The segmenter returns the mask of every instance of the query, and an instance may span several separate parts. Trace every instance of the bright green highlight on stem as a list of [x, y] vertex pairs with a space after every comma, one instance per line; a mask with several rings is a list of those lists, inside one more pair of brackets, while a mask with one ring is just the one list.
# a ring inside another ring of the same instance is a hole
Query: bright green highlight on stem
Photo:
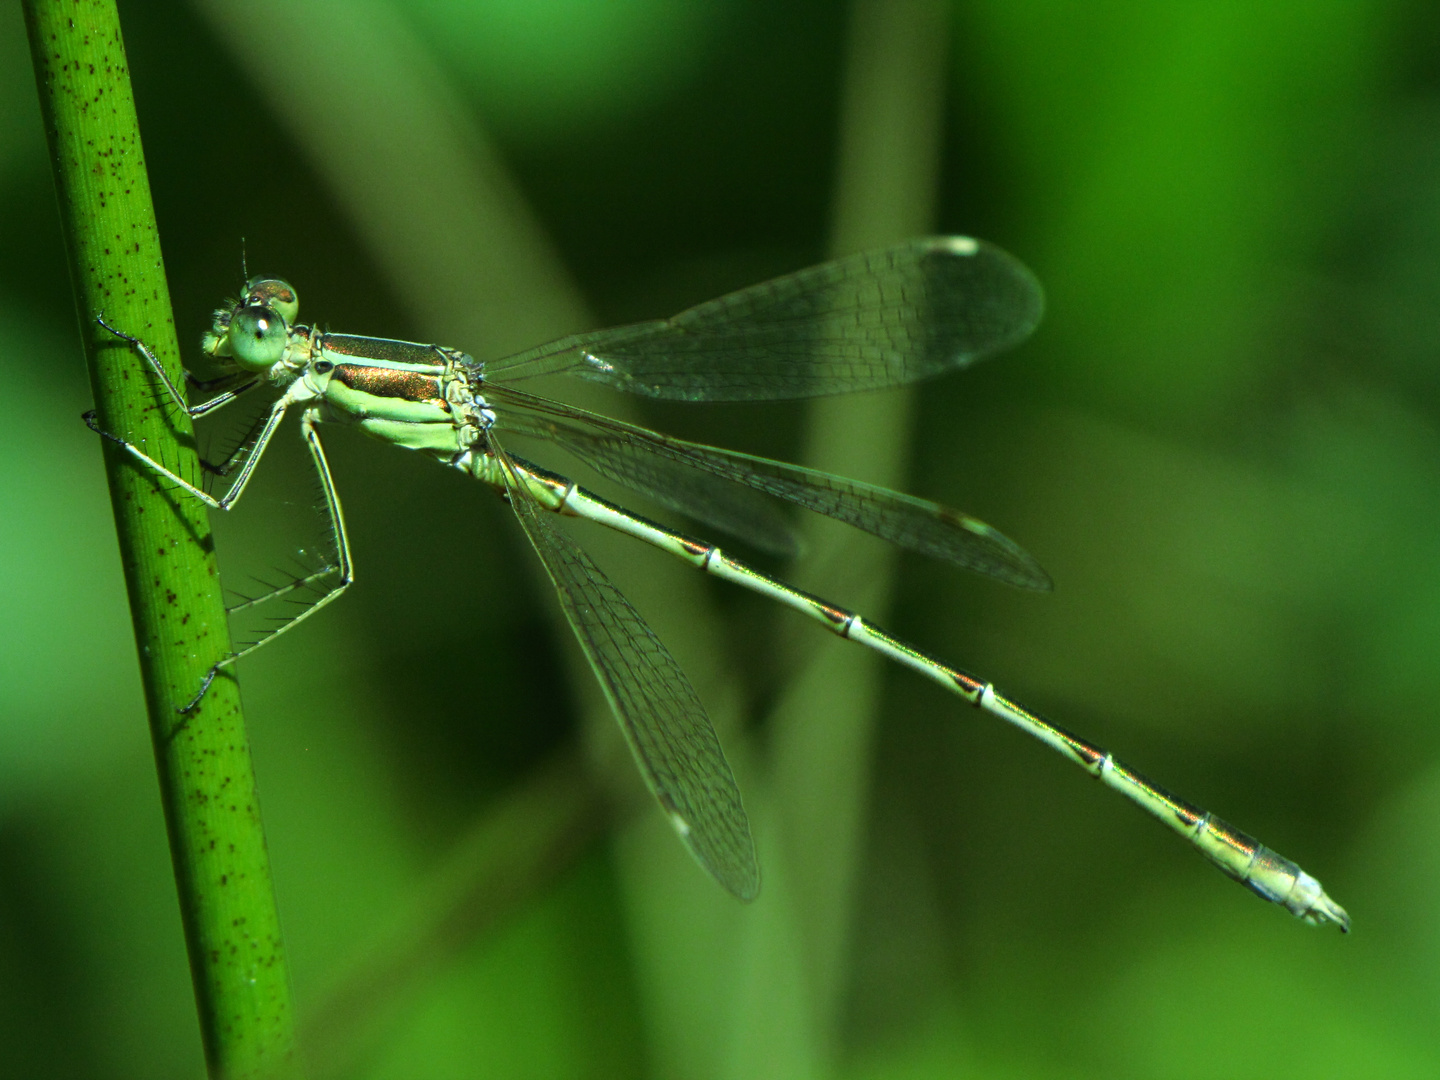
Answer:
[[[206, 510], [107, 444], [106, 466], [132, 614], [205, 1050], [212, 1076], [251, 1077], [293, 1074], [293, 1019], [289, 981], [238, 691], [232, 679], [219, 679], [198, 711], [180, 713], [216, 660], [231, 652]], [[96, 326], [97, 315], [145, 337], [162, 360], [162, 370], [178, 370], [172, 316], [118, 17], [110, 0], [26, 0], [24, 6], [84, 344], [94, 392], [98, 426], [129, 439], [186, 476], [197, 473], [190, 418], [172, 407], [148, 368], [125, 343]]]

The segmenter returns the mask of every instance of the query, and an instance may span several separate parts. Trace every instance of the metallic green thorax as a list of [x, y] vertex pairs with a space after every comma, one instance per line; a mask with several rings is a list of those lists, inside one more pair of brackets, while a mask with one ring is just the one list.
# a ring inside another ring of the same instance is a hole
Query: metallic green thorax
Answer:
[[[213, 356], [248, 368], [268, 364], [261, 372], [294, 404], [312, 404], [320, 421], [350, 426], [394, 446], [425, 452], [502, 490], [520, 480], [547, 509], [558, 509], [566, 497], [564, 479], [529, 469], [508, 476], [485, 443], [484, 435], [496, 418], [482, 394], [483, 370], [466, 352], [437, 345], [330, 332], [288, 322], [299, 308], [294, 289], [278, 279], [257, 279], [248, 285], [245, 297], [233, 307], [220, 309], [203, 346]], [[250, 360], [236, 341], [249, 326], [257, 344]], [[283, 332], [283, 349], [274, 349]]]
[[311, 331], [308, 342], [313, 358], [303, 378], [321, 399], [323, 420], [355, 426], [368, 435], [405, 448], [427, 452], [448, 463], [479, 443], [494, 414], [484, 415], [484, 403], [478, 392], [479, 368], [463, 353], [404, 343], [396, 358], [374, 357], [362, 362], [352, 358], [368, 339]]
[[[479, 366], [464, 352], [432, 345], [330, 333], [302, 325], [286, 328], [285, 350], [266, 372], [269, 380], [286, 391], [293, 404], [317, 402], [322, 420], [356, 427], [362, 432], [397, 446], [431, 453], [447, 463], [477, 444], [494, 415], [484, 416], [484, 403], [478, 391], [481, 379]], [[206, 339], [213, 356], [230, 356], [229, 318], [218, 317], [214, 337]]]

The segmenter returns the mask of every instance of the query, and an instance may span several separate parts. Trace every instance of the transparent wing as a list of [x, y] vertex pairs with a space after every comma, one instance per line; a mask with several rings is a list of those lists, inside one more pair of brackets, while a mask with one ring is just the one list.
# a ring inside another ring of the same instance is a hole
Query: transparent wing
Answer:
[[739, 791], [712, 724], [681, 668], [635, 609], [575, 542], [554, 526], [526, 486], [524, 469], [507, 458], [511, 505], [555, 587], [564, 612], [619, 721], [644, 778], [695, 858], [727, 889], [744, 901], [758, 894], [759, 872], [752, 838]]
[[671, 318], [573, 336], [488, 364], [488, 377], [505, 382], [547, 374], [572, 373], [642, 396], [689, 401], [748, 401], [794, 399], [907, 384], [958, 367], [1020, 341], [1033, 330], [1043, 311], [1043, 291], [1026, 266], [997, 247], [965, 237], [935, 237], [819, 265], [700, 304]]
[[701, 488], [673, 483], [675, 477], [698, 477], [751, 489], [845, 522], [909, 550], [948, 561], [1018, 587], [1039, 590], [1051, 589], [1049, 576], [1025, 550], [989, 525], [942, 505], [880, 487], [783, 462], [680, 440], [506, 387], [492, 387], [498, 427], [553, 442], [606, 477], [649, 496], [672, 509], [732, 531], [734, 519], [714, 516]]
[[[617, 433], [602, 433], [605, 429], [587, 430], [586, 419], [605, 425], [606, 418], [508, 388], [492, 387], [487, 390], [494, 403], [503, 403], [504, 409], [496, 426], [502, 430], [560, 446], [600, 474], [672, 510], [721, 530], [771, 554], [786, 557], [798, 554], [798, 540], [788, 516], [778, 504], [764, 493], [703, 470], [681, 458], [643, 452], [625, 454], [610, 445], [611, 438], [624, 439], [627, 426], [615, 421]], [[653, 435], [640, 427], [634, 431]]]

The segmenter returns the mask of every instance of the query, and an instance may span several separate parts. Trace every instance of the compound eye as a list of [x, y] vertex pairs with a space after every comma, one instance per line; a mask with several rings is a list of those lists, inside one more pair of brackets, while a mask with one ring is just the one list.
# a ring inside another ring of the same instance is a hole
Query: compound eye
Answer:
[[243, 304], [247, 306], [259, 306], [268, 307], [279, 315], [288, 323], [293, 324], [298, 312], [298, 297], [292, 286], [282, 279], [266, 278], [254, 278], [247, 282]]
[[238, 309], [231, 318], [227, 334], [231, 355], [243, 369], [258, 372], [268, 370], [283, 357], [288, 343], [288, 326], [285, 320], [270, 307], [254, 305]]

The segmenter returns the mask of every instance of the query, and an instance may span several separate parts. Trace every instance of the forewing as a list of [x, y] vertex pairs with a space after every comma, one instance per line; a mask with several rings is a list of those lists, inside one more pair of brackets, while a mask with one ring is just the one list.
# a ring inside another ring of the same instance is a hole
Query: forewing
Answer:
[[[624, 426], [616, 433], [592, 430], [584, 421], [588, 418], [604, 423], [604, 418], [508, 388], [494, 387], [493, 399], [504, 405], [497, 426], [504, 431], [535, 438], [562, 448], [603, 476], [644, 495], [660, 505], [725, 532], [771, 554], [786, 557], [796, 555], [799, 545], [789, 519], [782, 508], [760, 491], [734, 482], [731, 478], [696, 468], [680, 457], [638, 449], [627, 453], [615, 440], [625, 441]], [[565, 416], [574, 418], [574, 423], [557, 422]]]
[[709, 301], [666, 319], [573, 336], [496, 362], [489, 367], [490, 377], [507, 382], [543, 374], [572, 373], [642, 396], [689, 401], [751, 401], [793, 399], [902, 385], [958, 367], [1018, 342], [1032, 331], [1043, 311], [1043, 291], [1026, 266], [996, 246], [964, 237], [934, 237], [822, 264]]
[[494, 388], [500, 427], [541, 438], [560, 446], [601, 474], [705, 522], [711, 520], [704, 504], [695, 500], [684, 486], [661, 491], [659, 481], [672, 476], [705, 477], [710, 484], [760, 492], [844, 522], [907, 549], [945, 560], [1024, 589], [1049, 590], [1050, 577], [1023, 548], [985, 523], [939, 504], [873, 485], [779, 461], [680, 440], [504, 387]]

